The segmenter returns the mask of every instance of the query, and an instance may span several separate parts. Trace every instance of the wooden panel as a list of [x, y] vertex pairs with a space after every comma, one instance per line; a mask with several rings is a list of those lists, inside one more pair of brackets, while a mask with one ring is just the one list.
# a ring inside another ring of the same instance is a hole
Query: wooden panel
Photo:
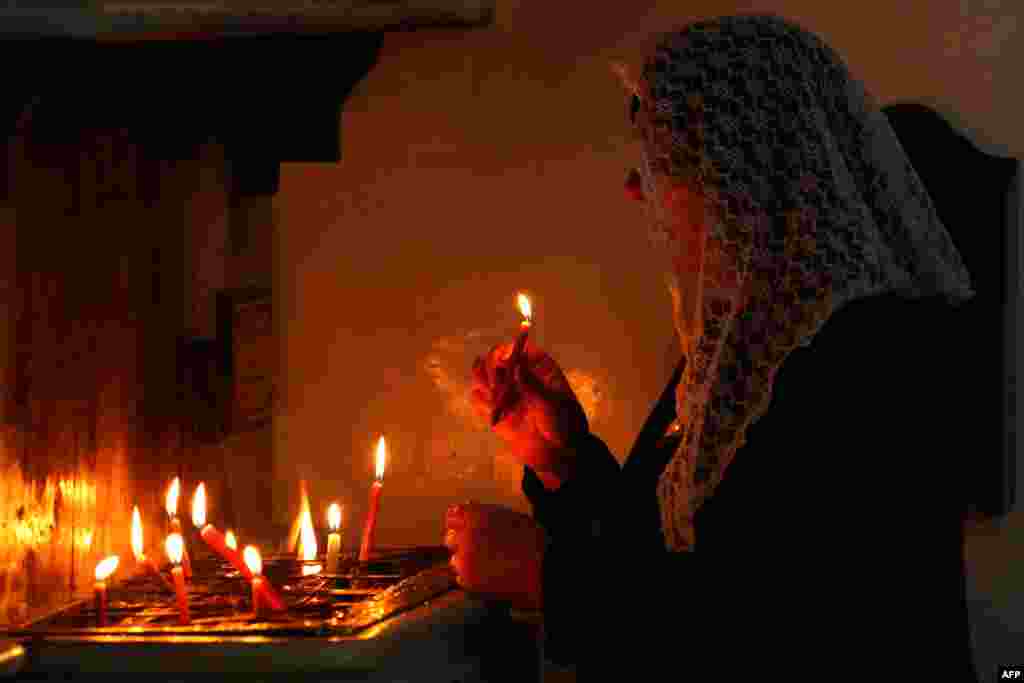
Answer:
[[148, 549], [157, 555], [163, 527], [162, 497], [167, 481], [176, 474], [184, 476], [188, 496], [202, 457], [189, 428], [198, 407], [182, 377], [179, 353], [185, 325], [183, 199], [194, 188], [180, 176], [196, 173], [195, 167], [180, 167], [151, 158], [128, 130], [118, 127], [60, 131], [57, 141], [31, 129], [16, 142], [10, 220], [16, 232], [15, 288], [6, 290], [12, 342], [7, 364], [10, 389], [0, 441], [0, 511], [12, 525], [0, 534], [0, 621], [21, 619], [51, 608], [90, 586], [94, 564], [108, 554], [120, 554], [124, 573], [135, 571], [130, 549], [131, 506], [139, 505], [148, 534]]

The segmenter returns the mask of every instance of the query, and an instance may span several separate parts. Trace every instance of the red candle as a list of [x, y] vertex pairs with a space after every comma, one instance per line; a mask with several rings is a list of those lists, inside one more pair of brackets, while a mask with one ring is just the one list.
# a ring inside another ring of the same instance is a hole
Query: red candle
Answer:
[[258, 577], [261, 579], [258, 583], [257, 589], [261, 597], [263, 606], [274, 612], [283, 612], [287, 610], [284, 601], [273, 587], [269, 580], [264, 577]]
[[180, 533], [171, 533], [166, 540], [166, 551], [173, 565], [171, 570], [179, 616], [179, 625], [189, 625], [190, 621], [187, 592], [184, 574], [181, 564], [184, 553], [184, 542]]
[[376, 479], [371, 486], [368, 512], [363, 532], [358, 559], [361, 563], [368, 561], [372, 553], [379, 502], [383, 486], [383, 477], [386, 461], [386, 449], [385, 440], [383, 436], [378, 441], [376, 457]]
[[206, 523], [206, 496], [204, 483], [200, 483], [194, 495], [193, 502], [192, 516], [194, 525], [200, 530], [200, 535], [210, 548], [234, 566], [248, 581], [254, 577], [237, 551], [228, 547], [226, 539], [213, 525]]
[[107, 591], [106, 580], [116, 569], [119, 563], [119, 556], [112, 556], [105, 559], [98, 564], [95, 569], [95, 576], [96, 582], [94, 586], [95, 607], [97, 614], [98, 626], [103, 627], [107, 626]]
[[[177, 515], [178, 500], [180, 492], [180, 483], [179, 478], [175, 477], [170, 486], [165, 500], [166, 508], [170, 521], [170, 529], [171, 533], [183, 534], [181, 525]], [[183, 547], [182, 565], [185, 579], [191, 579], [192, 575], [192, 570], [189, 556], [187, 550]]]
[[[193, 575], [189, 554], [186, 548], [183, 545], [182, 554], [181, 566], [183, 577], [190, 581]], [[172, 533], [183, 534], [182, 527], [178, 518], [174, 518], [171, 523], [171, 527]]]
[[[505, 367], [508, 368], [507, 372], [511, 373], [517, 364], [521, 362], [525, 351], [525, 347], [532, 324], [532, 307], [529, 299], [524, 293], [518, 293], [518, 306], [523, 317], [520, 326], [520, 332], [509, 356], [506, 360]], [[516, 394], [509, 389], [512, 380], [509, 376], [502, 386], [498, 387], [498, 396], [495, 409], [492, 413], [491, 422], [492, 427], [499, 423], [511, 406], [512, 399]]]
[[252, 546], [246, 546], [243, 552], [244, 561], [249, 570], [251, 578], [252, 600], [254, 611], [258, 617], [266, 616], [266, 611], [280, 612], [286, 610], [284, 602], [267, 579], [261, 575], [262, 569], [262, 560], [258, 549]]
[[227, 545], [225, 537], [211, 524], [205, 524], [200, 531], [200, 535], [210, 548], [219, 554], [222, 558], [226, 560], [248, 580], [252, 578], [252, 574], [245, 564], [237, 551], [233, 550]]

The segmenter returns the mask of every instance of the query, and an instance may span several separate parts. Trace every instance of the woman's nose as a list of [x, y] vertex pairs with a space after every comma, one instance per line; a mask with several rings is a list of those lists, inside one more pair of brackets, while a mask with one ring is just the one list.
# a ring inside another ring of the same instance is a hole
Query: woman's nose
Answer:
[[637, 169], [631, 169], [627, 175], [625, 183], [625, 188], [627, 196], [635, 200], [645, 200], [641, 175]]

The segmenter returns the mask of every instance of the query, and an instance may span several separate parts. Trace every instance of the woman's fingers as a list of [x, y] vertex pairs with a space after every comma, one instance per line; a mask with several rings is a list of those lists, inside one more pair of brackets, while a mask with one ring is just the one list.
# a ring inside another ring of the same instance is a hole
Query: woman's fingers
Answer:
[[445, 515], [445, 525], [444, 544], [452, 554], [449, 563], [458, 576], [462, 567], [465, 544], [464, 536], [467, 530], [465, 512], [463, 506], [453, 505], [448, 508]]
[[514, 344], [510, 343], [496, 345], [489, 353], [485, 361], [486, 377], [486, 384], [492, 392], [492, 398], [496, 397], [502, 390], [504, 386], [511, 378], [511, 370], [508, 361]]
[[520, 387], [523, 398], [530, 407], [543, 413], [550, 413], [556, 398], [550, 390], [548, 386], [539, 379], [531, 368], [524, 364], [520, 364], [515, 370], [515, 378]]
[[509, 362], [513, 344], [509, 343], [494, 346], [483, 359], [477, 359], [472, 368], [473, 381], [470, 399], [475, 414], [481, 419], [490, 419], [500, 403], [504, 408], [502, 419], [494, 428], [495, 432], [506, 441], [518, 443], [539, 437], [552, 445], [563, 446], [581, 430], [586, 430], [586, 419], [568, 381], [555, 360], [527, 338], [521, 355]]
[[486, 387], [489, 385], [489, 380], [486, 365], [486, 363], [483, 358], [477, 357], [474, 362], [472, 369], [472, 374], [474, 382]]
[[539, 379], [529, 367], [521, 366], [517, 369], [516, 378], [536, 429], [550, 442], [558, 446], [565, 446], [576, 428], [578, 405], [573, 397], [554, 390]]
[[470, 399], [471, 405], [475, 413], [481, 417], [489, 417], [490, 413], [493, 408], [493, 402], [490, 391], [482, 387], [474, 387], [470, 394]]

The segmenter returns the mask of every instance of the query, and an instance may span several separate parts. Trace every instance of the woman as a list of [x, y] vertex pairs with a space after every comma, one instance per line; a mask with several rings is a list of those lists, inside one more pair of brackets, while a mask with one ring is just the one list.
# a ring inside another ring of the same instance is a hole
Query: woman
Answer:
[[897, 672], [973, 681], [963, 583], [961, 519], [965, 506], [956, 468], [971, 455], [961, 384], [967, 376], [956, 306], [972, 296], [968, 273], [884, 117], [833, 51], [814, 36], [774, 16], [740, 16], [697, 23], [664, 37], [637, 79], [628, 78], [631, 118], [645, 150], [640, 173], [632, 173], [627, 186], [647, 202], [668, 266], [675, 324], [684, 357], [621, 470], [587, 422], [556, 362], [532, 346], [524, 362], [509, 369], [504, 346], [475, 365], [474, 402], [488, 415], [510, 369], [516, 407], [494, 429], [525, 464], [523, 490], [533, 505], [534, 519], [489, 506], [467, 505], [449, 510], [447, 539], [460, 582], [468, 589], [544, 609], [548, 657], [604, 676], [619, 666], [626, 673], [657, 661], [708, 681], [776, 671], [789, 679], [824, 680], [838, 673], [894, 680]]

